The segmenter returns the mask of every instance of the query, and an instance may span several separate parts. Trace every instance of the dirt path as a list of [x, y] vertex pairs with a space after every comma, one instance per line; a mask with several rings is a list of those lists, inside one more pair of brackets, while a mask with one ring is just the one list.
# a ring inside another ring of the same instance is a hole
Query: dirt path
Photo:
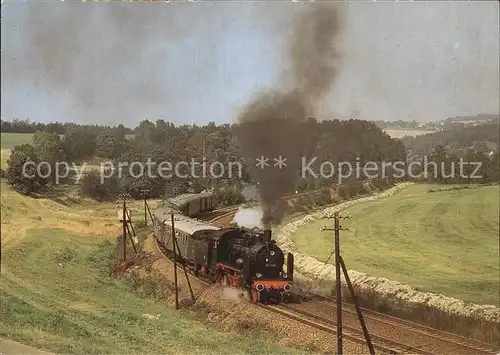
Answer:
[[36, 349], [19, 343], [6, 339], [1, 338], [0, 355], [49, 355], [53, 353], [51, 353]]

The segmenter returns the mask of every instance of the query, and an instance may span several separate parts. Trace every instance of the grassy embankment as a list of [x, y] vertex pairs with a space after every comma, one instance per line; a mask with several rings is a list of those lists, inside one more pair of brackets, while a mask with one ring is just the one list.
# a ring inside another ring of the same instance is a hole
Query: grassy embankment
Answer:
[[[261, 337], [251, 337], [224, 333], [213, 329], [174, 310], [151, 298], [141, 296], [134, 292], [129, 282], [108, 277], [109, 258], [114, 249], [114, 237], [120, 232], [115, 204], [90, 205], [69, 207], [44, 199], [33, 199], [22, 196], [12, 191], [2, 182], [2, 267], [0, 336], [52, 352], [69, 353], [173, 353], [275, 353], [290, 352]], [[161, 315], [158, 319], [145, 319], [142, 314]]]
[[[429, 189], [442, 189], [450, 186], [415, 185], [385, 199], [356, 205], [343, 212], [352, 215], [351, 219], [342, 221], [342, 225], [350, 230], [341, 233], [341, 243], [342, 253], [348, 268], [374, 276], [383, 277], [411, 285], [419, 290], [440, 293], [452, 297], [481, 304], [499, 305], [499, 246], [498, 242], [499, 228], [499, 186], [492, 186], [428, 193]], [[327, 259], [333, 247], [333, 241], [330, 233], [320, 232], [319, 228], [325, 224], [325, 220], [317, 220], [299, 229], [293, 238], [299, 251], [323, 261]]]

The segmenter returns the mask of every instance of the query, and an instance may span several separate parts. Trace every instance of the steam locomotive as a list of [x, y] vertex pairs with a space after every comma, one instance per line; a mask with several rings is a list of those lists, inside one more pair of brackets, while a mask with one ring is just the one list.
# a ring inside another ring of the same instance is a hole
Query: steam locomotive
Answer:
[[192, 273], [198, 277], [213, 283], [220, 283], [221, 288], [231, 288], [243, 291], [248, 291], [254, 303], [276, 303], [292, 301], [293, 267], [294, 260], [291, 253], [287, 254], [286, 272], [282, 271], [286, 260], [284, 253], [271, 238], [271, 231], [253, 231], [242, 228], [219, 228], [204, 222], [181, 215], [174, 215], [173, 222], [169, 211], [165, 208], [160, 207], [154, 213], [154, 234], [159, 243], [169, 252], [173, 252], [173, 244], [172, 231], [174, 230], [181, 260]]

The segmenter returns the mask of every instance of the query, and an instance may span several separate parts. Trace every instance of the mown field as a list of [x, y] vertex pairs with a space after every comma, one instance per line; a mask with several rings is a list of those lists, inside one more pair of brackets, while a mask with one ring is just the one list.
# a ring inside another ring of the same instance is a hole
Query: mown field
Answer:
[[[438, 293], [481, 304], [499, 304], [499, 228], [499, 186], [493, 186], [429, 193], [429, 189], [446, 188], [450, 186], [416, 185], [399, 192], [395, 195], [378, 201], [363, 203], [353, 206], [344, 212], [351, 215], [352, 219], [342, 220], [342, 225], [350, 230], [341, 232], [341, 252], [348, 268], [379, 277], [383, 277], [408, 284], [419, 290]], [[333, 249], [333, 237], [331, 233], [319, 231], [320, 227], [326, 224], [326, 220], [318, 220], [300, 228], [293, 237], [299, 251], [310, 255], [325, 262]]]
[[[114, 204], [66, 206], [46, 199], [33, 199], [21, 196], [13, 192], [2, 183], [1, 207], [2, 217], [2, 264], [0, 335], [27, 345], [57, 353], [171, 353], [196, 354], [219, 353], [291, 353], [261, 337], [251, 337], [220, 332], [182, 314], [154, 299], [140, 296], [126, 280], [110, 278], [108, 264], [114, 249], [114, 237], [120, 233], [120, 226], [117, 222], [117, 209]], [[158, 319], [145, 319], [142, 314], [161, 315]], [[139, 210], [140, 201], [131, 205]]]
[[423, 130], [413, 129], [409, 130], [403, 129], [384, 129], [384, 130], [387, 134], [393, 138], [403, 138], [404, 136], [408, 136], [412, 137], [420, 135], [423, 135], [436, 132], [438, 131]]
[[[32, 143], [32, 139], [34, 134], [30, 133], [1, 133], [1, 143], [0, 147], [1, 149], [0, 164], [0, 168], [6, 169], [8, 165], [7, 162], [10, 156], [10, 152], [16, 145], [27, 144]], [[88, 164], [87, 169], [98, 169], [101, 167], [97, 165]], [[125, 139], [130, 140], [134, 139], [134, 135], [125, 135]]]
[[16, 145], [27, 144], [31, 143], [34, 134], [28, 133], [1, 133], [0, 141], [1, 145], [0, 146], [1, 150], [0, 163], [0, 168], [5, 169], [7, 168], [7, 161], [10, 155], [10, 150], [14, 148]]
[[34, 134], [30, 133], [1, 133], [1, 148], [2, 150], [7, 149], [11, 149], [15, 147], [13, 146], [24, 144], [28, 144], [32, 142], [32, 137], [33, 139]]

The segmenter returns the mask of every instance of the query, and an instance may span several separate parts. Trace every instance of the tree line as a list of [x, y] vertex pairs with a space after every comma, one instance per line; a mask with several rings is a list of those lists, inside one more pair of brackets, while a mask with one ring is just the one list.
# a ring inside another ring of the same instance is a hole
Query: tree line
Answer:
[[[113, 162], [141, 162], [145, 164], [149, 159], [156, 164], [163, 162], [192, 161], [220, 162], [226, 166], [231, 162], [240, 162], [243, 167], [243, 176], [218, 178], [211, 177], [183, 178], [175, 175], [170, 178], [144, 176], [136, 178], [136, 172], [126, 169], [120, 179], [116, 174], [102, 182], [100, 171], [86, 173], [79, 186], [84, 194], [100, 200], [114, 199], [119, 193], [126, 193], [135, 198], [140, 198], [144, 189], [149, 190], [148, 197], [157, 198], [189, 192], [198, 192], [209, 188], [215, 191], [220, 205], [237, 203], [243, 201], [241, 191], [245, 184], [256, 183], [248, 173], [247, 164], [242, 157], [237, 133], [241, 126], [237, 124], [216, 125], [213, 121], [206, 125], [178, 125], [162, 120], [154, 122], [143, 120], [136, 128], [130, 129], [121, 125], [115, 126], [81, 125], [61, 123], [56, 127], [64, 127], [63, 136], [60, 130], [54, 130], [54, 124], [47, 124], [35, 132], [32, 143], [17, 146], [12, 150], [5, 176], [12, 187], [21, 193], [29, 194], [56, 183], [54, 176], [29, 178], [22, 175], [22, 166], [28, 161], [49, 163], [43, 169], [54, 169], [58, 161], [81, 162], [98, 159]], [[321, 121], [312, 118], [301, 124], [302, 139], [307, 140], [307, 150], [301, 153], [306, 157], [317, 157], [319, 161], [357, 163], [362, 165], [366, 162], [398, 161], [407, 162], [406, 150], [402, 140], [393, 139], [372, 122], [354, 119], [345, 121], [336, 120]], [[301, 192], [320, 188], [336, 183], [338, 176], [337, 172], [328, 177], [299, 179], [297, 190]], [[351, 195], [364, 188], [359, 180], [366, 180], [367, 176], [350, 176], [344, 183], [352, 187]], [[385, 178], [373, 179], [373, 185], [386, 186], [392, 184], [394, 180], [390, 167]], [[498, 181], [498, 174], [493, 168], [499, 164], [487, 163], [483, 169], [488, 169], [486, 181]], [[433, 157], [448, 163], [451, 158], [440, 153]], [[483, 155], [475, 158], [490, 162], [497, 158]], [[21, 121], [12, 121], [9, 127], [21, 127]], [[71, 183], [75, 176], [73, 171], [66, 179]], [[33, 123], [28, 123], [28, 127], [40, 127]], [[437, 179], [445, 184], [449, 179]], [[6, 123], [2, 121], [2, 132]]]
[[464, 155], [470, 148], [487, 154], [494, 150], [498, 150], [498, 143], [500, 138], [499, 131], [499, 123], [496, 124], [485, 124], [457, 129], [448, 130], [411, 137], [407, 136], [402, 138], [402, 140], [408, 150], [411, 150], [413, 154], [422, 155], [428, 154], [439, 146], [441, 146], [460, 155], [460, 151]]
[[427, 155], [413, 160], [421, 163], [412, 168], [412, 175], [416, 181], [423, 181], [432, 183], [447, 184], [477, 184], [498, 183], [500, 180], [500, 156], [498, 151], [488, 153], [469, 148], [460, 154], [449, 153], [443, 145], [438, 145]]
[[124, 134], [133, 134], [133, 129], [125, 127], [122, 124], [115, 127], [104, 125], [81, 125], [69, 122], [57, 122], [43, 123], [31, 121], [27, 119], [22, 119], [16, 118], [11, 121], [0, 120], [1, 133], [36, 133], [37, 131], [41, 131], [49, 133], [54, 133], [64, 135], [69, 131], [76, 128], [79, 129], [83, 129], [96, 135], [105, 131], [110, 131], [115, 128], [124, 130]]

